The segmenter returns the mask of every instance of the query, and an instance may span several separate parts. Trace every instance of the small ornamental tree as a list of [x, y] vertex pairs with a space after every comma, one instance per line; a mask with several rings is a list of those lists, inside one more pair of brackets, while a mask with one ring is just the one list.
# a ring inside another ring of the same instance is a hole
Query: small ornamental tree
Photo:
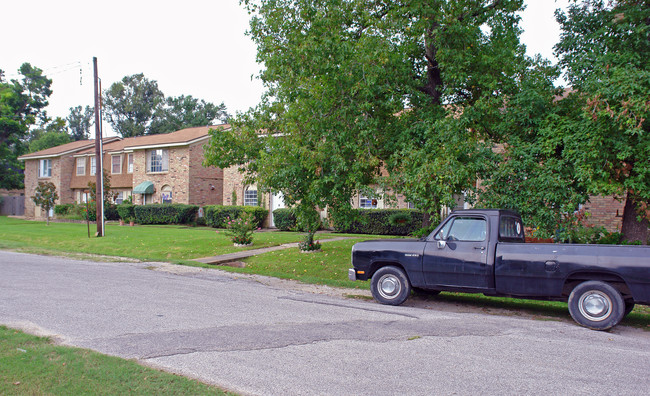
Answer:
[[253, 243], [253, 234], [256, 226], [253, 214], [251, 213], [245, 212], [240, 215], [240, 217], [235, 219], [227, 218], [227, 222], [225, 234], [230, 237], [233, 243], [239, 245], [248, 245]]
[[37, 188], [36, 186], [35, 195], [31, 197], [34, 203], [44, 209], [46, 213], [46, 223], [49, 227], [49, 213], [50, 209], [54, 207], [55, 201], [59, 198], [56, 191], [56, 187], [53, 183], [49, 182], [39, 182]]

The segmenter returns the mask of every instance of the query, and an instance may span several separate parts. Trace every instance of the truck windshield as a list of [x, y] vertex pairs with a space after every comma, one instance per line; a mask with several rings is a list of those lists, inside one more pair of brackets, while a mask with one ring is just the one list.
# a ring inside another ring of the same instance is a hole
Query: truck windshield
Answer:
[[486, 220], [482, 218], [464, 217], [457, 217], [446, 223], [440, 231], [434, 238], [452, 241], [481, 241], [485, 240], [487, 232]]

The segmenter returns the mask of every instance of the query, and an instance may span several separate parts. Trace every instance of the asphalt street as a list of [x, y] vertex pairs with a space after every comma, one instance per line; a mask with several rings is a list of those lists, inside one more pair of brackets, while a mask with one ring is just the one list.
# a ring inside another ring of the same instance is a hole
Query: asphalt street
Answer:
[[650, 332], [620, 326], [609, 332], [596, 332], [570, 323], [471, 313], [458, 313], [404, 306], [390, 307], [367, 301], [342, 298], [268, 284], [217, 270], [180, 267], [172, 271], [163, 263], [113, 263], [85, 261], [0, 251], [0, 324], [55, 338], [64, 344], [93, 349], [106, 354], [135, 359], [149, 365], [196, 378], [242, 394], [269, 395], [431, 395], [611, 394], [646, 395], [650, 386]]

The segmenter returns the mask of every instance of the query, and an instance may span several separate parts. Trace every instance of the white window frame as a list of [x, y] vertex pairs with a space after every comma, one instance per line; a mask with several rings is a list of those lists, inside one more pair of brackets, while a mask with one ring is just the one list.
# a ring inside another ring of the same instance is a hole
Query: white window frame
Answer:
[[96, 162], [96, 156], [91, 156], [90, 159], [90, 174], [91, 176], [95, 176], [96, 174], [96, 167], [97, 169]]
[[133, 169], [134, 155], [133, 153], [128, 153], [127, 156], [127, 173], [133, 173]]
[[79, 176], [84, 176], [86, 173], [86, 157], [79, 157], [77, 158], [76, 159], [76, 175]]
[[[112, 155], [111, 158], [111, 174], [121, 174], [122, 172], [122, 155]], [[119, 158], [119, 171], [117, 172], [113, 171], [115, 170], [115, 165], [116, 165], [114, 161], [115, 158]]]
[[169, 154], [168, 149], [154, 149], [147, 151], [147, 173], [159, 173], [168, 172], [169, 168]]
[[244, 191], [244, 201], [243, 199], [244, 206], [258, 206], [258, 190], [256, 189], [251, 188]]
[[120, 204], [123, 202], [125, 194], [123, 191], [119, 191], [115, 196], [114, 201], [115, 204]]
[[52, 160], [50, 159], [41, 159], [39, 162], [39, 177], [42, 178], [48, 178], [52, 176]]
[[[377, 209], [378, 207], [378, 200], [375, 198], [370, 198], [360, 195], [359, 196], [359, 208], [366, 209]], [[372, 204], [373, 199], [377, 200], [377, 204], [373, 205]]]

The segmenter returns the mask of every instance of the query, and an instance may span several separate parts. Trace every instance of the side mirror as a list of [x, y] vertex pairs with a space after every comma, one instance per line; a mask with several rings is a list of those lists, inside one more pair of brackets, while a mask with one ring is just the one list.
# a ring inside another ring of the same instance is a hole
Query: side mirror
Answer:
[[437, 245], [438, 249], [444, 249], [446, 246], [446, 241], [442, 240], [438, 240], [440, 241], [437, 241]]

